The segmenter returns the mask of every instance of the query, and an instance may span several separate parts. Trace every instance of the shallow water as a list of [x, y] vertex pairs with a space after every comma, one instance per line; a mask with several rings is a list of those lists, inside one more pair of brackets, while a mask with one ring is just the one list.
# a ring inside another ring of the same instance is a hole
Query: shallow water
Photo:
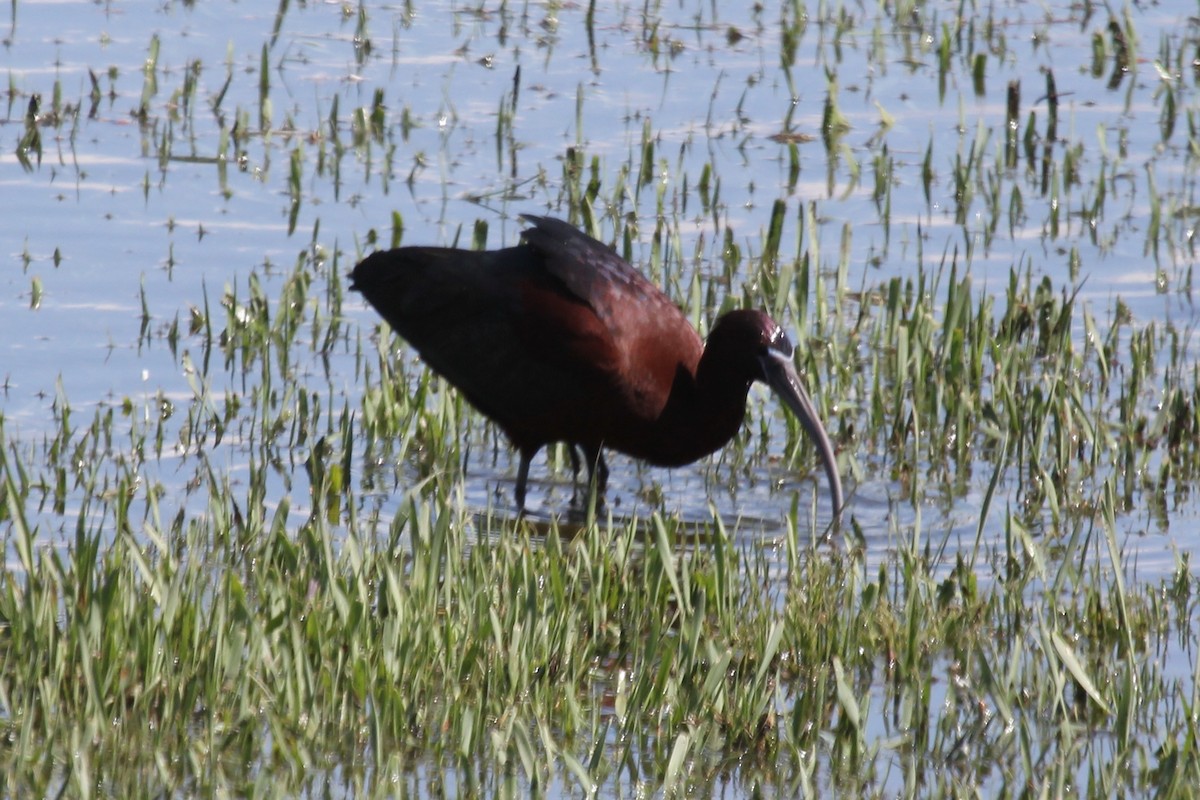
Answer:
[[[300, 5], [279, 16], [233, 4], [137, 4], [114, 7], [69, 3], [18, 3], [4, 50], [13, 93], [5, 122], [10, 148], [0, 159], [0, 180], [11, 198], [5, 236], [9, 265], [0, 278], [0, 334], [5, 390], [0, 400], [10, 440], [30, 442], [54, 429], [53, 401], [60, 392], [78, 416], [129, 399], [192, 397], [178, 358], [161, 341], [168, 325], [257, 275], [268, 287], [314, 241], [350, 267], [372, 228], [387, 237], [393, 211], [403, 217], [405, 243], [465, 241], [476, 218], [487, 222], [492, 247], [515, 241], [520, 211], [554, 211], [563, 199], [562, 163], [568, 148], [578, 147], [607, 171], [639, 163], [644, 125], [652, 131], [659, 173], [639, 191], [632, 173], [620, 201], [650, 231], [658, 207], [680, 216], [681, 259], [704, 274], [717, 259], [719, 243], [695, 188], [706, 163], [719, 179], [720, 215], [752, 254], [777, 196], [792, 206], [782, 252], [797, 247], [799, 204], [814, 202], [818, 224], [801, 243], [829, 271], [845, 265], [849, 284], [868, 286], [958, 252], [979, 291], [1001, 291], [1013, 265], [1066, 282], [1072, 248], [1079, 252], [1081, 296], [1102, 321], [1119, 295], [1137, 320], [1194, 324], [1190, 294], [1177, 291], [1187, 277], [1195, 182], [1183, 129], [1162, 141], [1152, 42], [1190, 42], [1188, 23], [1159, 8], [1135, 13], [1144, 57], [1112, 87], [1111, 60], [1090, 70], [1092, 35], [1104, 22], [1066, 6], [1054, 12], [1020, 3], [990, 6], [977, 24], [992, 26], [982, 95], [960, 70], [951, 70], [939, 100], [937, 44], [862, 8], [814, 8], [790, 73], [779, 67], [778, 13], [697, 5], [657, 9], [662, 21], [650, 31], [637, 7], [599, 9], [589, 44], [584, 7], [533, 6], [484, 12], [435, 3], [371, 9], [361, 30], [354, 10], [327, 4]], [[647, 469], [613, 456], [612, 502], [625, 514], [658, 509], [702, 518], [711, 504], [729, 520], [781, 517], [794, 495], [826, 488], [797, 474], [751, 474], [713, 479], [710, 463], [675, 471]], [[994, 136], [1009, 81], [1020, 81], [1022, 129], [1031, 110], [1044, 125], [1047, 69], [1057, 82], [1061, 147], [1078, 146], [1079, 181], [1057, 198], [1041, 195], [1039, 173], [1023, 164], [1000, 172], [995, 213], [978, 184], [960, 223], [956, 222], [955, 159], [996, 160], [1004, 149]], [[895, 483], [869, 473], [852, 491], [852, 511], [872, 544], [914, 524]], [[55, 127], [42, 120], [42, 164], [24, 171], [13, 153], [32, 94], [46, 116], [56, 91], [82, 112]], [[952, 504], [934, 488], [921, 522], [934, 536], [974, 531], [979, 476]], [[327, 124], [334, 103], [343, 122], [380, 90], [390, 132], [355, 147], [343, 131], [340, 158]], [[495, 457], [468, 461], [467, 500], [484, 509], [498, 486], [505, 497], [514, 465], [501, 447]], [[820, 139], [827, 70], [837, 75], [839, 108], [850, 126], [832, 159]], [[246, 138], [239, 160], [218, 164], [218, 137], [239, 116], [256, 130], [265, 122], [271, 132]], [[884, 152], [893, 159], [887, 214], [873, 200], [872, 160]], [[351, 367], [335, 353], [329, 365], [328, 389], [352, 400], [359, 388]], [[1172, 509], [1171, 547], [1191, 550], [1195, 503]], [[1184, 211], [1164, 220], [1154, 240], [1148, 239], [1150, 177], [1159, 196]], [[1109, 194], [1094, 234], [1073, 211], [1091, 200], [1103, 175]], [[787, 148], [770, 137], [783, 131], [801, 135], [799, 173], [789, 187]], [[342, 310], [363, 337], [376, 320], [353, 296]], [[531, 497], [535, 510], [553, 515], [570, 489], [545, 495], [539, 482]], [[289, 235], [291, 159], [301, 163], [299, 207]], [[1157, 541], [1139, 563], [1153, 575], [1170, 568]], [[1155, 526], [1135, 512], [1125, 519], [1129, 535], [1158, 537]], [[633, 242], [636, 262], [661, 275], [648, 241]], [[266, 46], [270, 108], [261, 107], [258, 70]], [[934, 175], [927, 203], [919, 174], [928, 147]], [[517, 95], [510, 131], [498, 133], [497, 113]], [[764, 415], [779, 418], [765, 395], [755, 395]], [[1017, 192], [1025, 213], [1014, 218], [1006, 211]], [[537, 464], [535, 480], [565, 481]], [[151, 114], [142, 124], [134, 113], [145, 96]], [[157, 38], [157, 69], [145, 71]], [[100, 91], [92, 104], [90, 70]]]
[[[780, 68], [780, 10], [686, 2], [654, 9], [657, 27], [649, 28], [641, 4], [598, 4], [589, 42], [585, 3], [472, 9], [444, 1], [369, 7], [301, 2], [281, 13], [247, 4], [18, 2], [2, 52], [12, 89], [1, 129], [0, 182], [8, 202], [0, 242], [0, 408], [7, 445], [36, 468], [68, 405], [76, 426], [113, 411], [116, 432], [106, 456], [131, 457], [129, 424], [153, 428], [160, 399], [174, 403], [165, 455], [149, 468], [174, 502], [202, 514], [204, 499], [185, 488], [198, 469], [194, 451], [174, 444], [199, 381], [208, 380], [216, 404], [257, 384], [259, 367], [224, 366], [218, 353], [204, 378], [201, 336], [187, 331], [192, 309], [208, 309], [219, 328], [226, 294], [245, 302], [253, 279], [272, 302], [296, 259], [319, 247], [330, 270], [345, 274], [361, 253], [390, 239], [393, 213], [403, 217], [403, 243], [469, 243], [475, 220], [487, 221], [489, 247], [515, 243], [521, 212], [559, 212], [568, 190], [562, 171], [570, 147], [597, 159], [608, 205], [598, 216], [603, 237], [613, 238], [612, 219], [631, 214], [643, 235], [631, 244], [634, 259], [702, 321], [710, 317], [686, 296], [690, 274], [720, 275], [723, 228], [731, 226], [747, 260], [757, 253], [777, 198], [789, 204], [782, 253], [811, 252], [827, 276], [845, 269], [847, 285], [868, 288], [957, 256], [977, 292], [1001, 293], [1014, 267], [1074, 287], [1099, 320], [1111, 320], [1118, 296], [1137, 323], [1168, 322], [1190, 332], [1198, 321], [1189, 288], [1198, 181], [1183, 113], [1167, 138], [1161, 124], [1163, 86], [1178, 86], [1181, 109], [1194, 114], [1196, 79], [1159, 70], [1162, 49], [1196, 48], [1196, 21], [1163, 5], [1129, 9], [1141, 40], [1133, 71], [1114, 76], [1112, 57], [1092, 70], [1093, 38], [1108, 22], [1071, 4], [994, 3], [978, 8], [977, 25], [990, 27], [981, 95], [957, 59], [939, 91], [937, 41], [922, 37], [959, 4], [923, 3], [914, 12], [934, 19], [911, 27], [882, 16], [874, 5], [814, 5], [790, 71]], [[714, 510], [752, 546], [779, 550], [791, 506], [815, 509], [818, 531], [829, 521], [824, 476], [756, 459], [751, 467], [720, 454], [693, 467], [661, 471], [610, 454], [610, 506], [624, 518], [665, 511], [701, 525]], [[957, 488], [930, 474], [916, 508], [878, 455], [865, 453], [859, 481], [848, 478], [849, 512], [863, 532], [869, 564], [885, 560], [912, 536], [931, 543], [949, 565], [959, 550], [1002, 548], [1001, 513], [979, 525], [991, 465], [965, 465]], [[1147, 581], [1169, 576], [1198, 544], [1196, 498], [1184, 496], [1163, 520], [1139, 507], [1117, 520], [1130, 572]], [[360, 407], [363, 390], [353, 351], [368, 342], [377, 317], [353, 294], [342, 308], [344, 331], [324, 356], [299, 346], [303, 375], [330, 412]], [[476, 419], [462, 493], [473, 510], [510, 504], [516, 459]], [[1048, 194], [1020, 141], [1031, 110], [1045, 129], [1048, 69], [1057, 83], [1059, 137], [1052, 169], [1075, 147], [1078, 181]], [[1017, 163], [956, 191], [955, 160], [1001, 163], [1005, 87], [1018, 80], [1021, 93]], [[550, 519], [570, 504], [570, 468], [549, 469], [543, 453], [532, 469], [531, 513]], [[763, 391], [751, 395], [751, 446], [779, 456], [783, 414]], [[237, 485], [255, 445], [232, 431], [204, 457]], [[289, 497], [297, 521], [311, 512], [296, 463], [272, 472], [266, 504]], [[403, 463], [396, 483], [368, 490], [363, 505], [390, 520], [420, 470]], [[838, 106], [849, 125], [832, 157], [820, 138], [828, 72], [838, 76]], [[62, 512], [29, 510], [48, 546], [63, 544], [84, 501], [74, 493]], [[38, 95], [43, 153], [28, 170], [16, 155], [32, 95]], [[355, 139], [350, 122], [359, 108], [369, 115], [376, 90], [382, 92], [387, 129]], [[657, 254], [650, 239], [657, 216], [677, 217], [679, 238]], [[1019, 502], [1020, 475], [1005, 474], [992, 509]], [[651, 181], [637, 185], [645, 129], [656, 151]], [[706, 164], [720, 181], [712, 211], [697, 188]], [[793, 178], [781, 134], [798, 136], [799, 171]], [[1104, 209], [1094, 230], [1079, 212], [1100, 194]], [[251, 133], [217, 158], [235, 120]], [[876, 157], [890, 157], [890, 177], [876, 184]], [[932, 155], [929, 199], [920, 174], [927, 150]], [[683, 264], [684, 276], [663, 279], [663, 262]], [[259, 95], [266, 52], [269, 109]], [[1155, 194], [1168, 213], [1152, 225]], [[810, 202], [816, 227], [799, 232]], [[166, 339], [173, 322], [181, 332], [174, 351]], [[67, 108], [53, 123], [56, 91]], [[887, 203], [874, 200], [876, 185], [887, 185]], [[336, 102], [340, 131], [328, 126]], [[771, 436], [757, 445], [761, 419]], [[371, 469], [355, 461], [355, 481]]]

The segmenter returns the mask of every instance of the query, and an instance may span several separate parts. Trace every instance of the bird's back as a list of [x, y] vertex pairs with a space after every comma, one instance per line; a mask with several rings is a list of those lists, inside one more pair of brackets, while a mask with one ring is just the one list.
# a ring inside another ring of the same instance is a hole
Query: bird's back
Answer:
[[484, 252], [428, 247], [407, 247], [371, 254], [352, 271], [352, 284], [433, 369], [458, 388], [483, 413], [498, 422], [518, 447], [536, 447], [556, 440], [607, 446], [640, 456], [646, 433], [664, 407], [677, 379], [693, 374], [704, 346], [671, 301], [612, 250], [565, 223], [547, 218], [529, 218], [534, 224], [516, 247]]

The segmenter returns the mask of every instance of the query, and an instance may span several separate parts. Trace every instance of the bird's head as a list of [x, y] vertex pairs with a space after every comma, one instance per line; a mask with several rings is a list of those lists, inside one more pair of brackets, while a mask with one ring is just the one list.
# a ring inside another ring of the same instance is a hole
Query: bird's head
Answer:
[[706, 346], [706, 359], [729, 379], [745, 386], [756, 380], [767, 384], [800, 421], [819, 453], [830, 484], [835, 517], [839, 516], [843, 503], [843, 495], [833, 447], [813, 404], [797, 373], [793, 362], [794, 348], [780, 326], [768, 314], [755, 310], [734, 310], [720, 317], [711, 330]]

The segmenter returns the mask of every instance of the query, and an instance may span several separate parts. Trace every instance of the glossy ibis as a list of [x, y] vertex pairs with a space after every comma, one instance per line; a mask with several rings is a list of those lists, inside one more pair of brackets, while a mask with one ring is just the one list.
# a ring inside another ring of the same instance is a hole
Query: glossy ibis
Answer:
[[600, 448], [607, 447], [660, 466], [685, 465], [719, 449], [735, 435], [744, 418], [749, 387], [756, 379], [769, 385], [800, 420], [817, 448], [829, 481], [835, 518], [842, 508], [842, 488], [831, 443], [792, 365], [793, 347], [777, 323], [761, 311], [735, 310], [718, 318], [705, 343], [667, 296], [608, 247], [558, 219], [523, 214], [529, 223], [518, 246], [483, 252], [437, 247], [412, 246], [372, 253], [351, 271], [351, 283], [430, 367], [462, 392], [469, 402], [501, 427], [521, 455], [514, 495], [523, 511], [530, 462], [541, 446], [566, 441], [577, 473], [576, 447], [583, 455], [601, 496], [608, 473]]

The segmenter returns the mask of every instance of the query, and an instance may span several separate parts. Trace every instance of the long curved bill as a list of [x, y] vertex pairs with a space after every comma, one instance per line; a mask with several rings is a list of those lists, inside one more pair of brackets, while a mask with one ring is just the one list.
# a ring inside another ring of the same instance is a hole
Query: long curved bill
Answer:
[[801, 383], [793, 365], [790, 352], [786, 354], [775, 350], [770, 350], [762, 362], [766, 382], [800, 421], [819, 452], [830, 486], [835, 521], [839, 519], [843, 504], [843, 492], [832, 444], [807, 393]]

